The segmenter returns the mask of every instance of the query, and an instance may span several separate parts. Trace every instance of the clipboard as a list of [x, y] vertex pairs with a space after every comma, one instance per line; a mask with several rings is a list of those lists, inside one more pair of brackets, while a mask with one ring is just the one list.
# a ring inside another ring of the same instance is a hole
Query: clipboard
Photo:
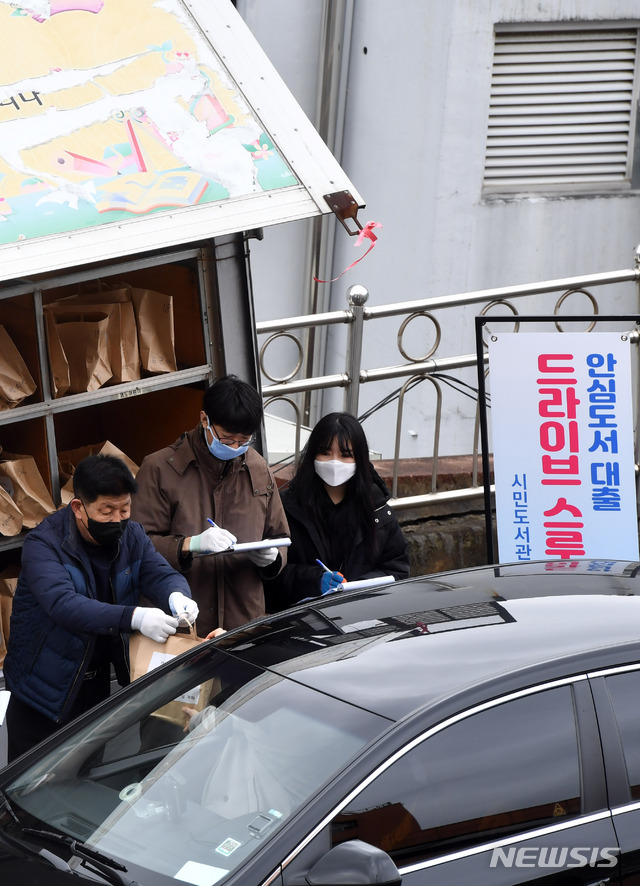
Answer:
[[395, 580], [394, 576], [390, 575], [384, 575], [378, 577], [344, 582], [338, 586], [338, 590], [349, 590], [362, 589], [370, 587], [374, 587], [387, 585], [393, 583]]
[[316, 603], [331, 597], [337, 593], [346, 590], [351, 590], [362, 589], [370, 587], [377, 587], [389, 585], [395, 581], [394, 575], [385, 575], [378, 577], [344, 582], [324, 594], [306, 597], [299, 601], [294, 605], [298, 605], [312, 601]]
[[236, 542], [230, 547], [222, 551], [216, 552], [206, 552], [197, 555], [199, 556], [218, 556], [223, 554], [240, 553], [248, 551], [262, 549], [272, 547], [287, 547], [291, 545], [291, 539], [288, 537], [280, 537], [278, 538], [258, 540], [250, 542]]
[[3, 723], [11, 694], [9, 690], [2, 690], [0, 693], [0, 727]]

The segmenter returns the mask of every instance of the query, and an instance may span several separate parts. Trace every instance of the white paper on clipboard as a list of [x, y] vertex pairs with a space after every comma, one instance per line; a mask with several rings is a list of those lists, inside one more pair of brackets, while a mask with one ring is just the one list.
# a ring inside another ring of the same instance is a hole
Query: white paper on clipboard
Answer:
[[11, 693], [7, 690], [2, 690], [0, 693], [0, 725], [3, 724]]
[[231, 548], [229, 552], [239, 552], [259, 549], [271, 547], [289, 546], [291, 543], [291, 539], [287, 537], [280, 537], [282, 538], [269, 539], [265, 539], [257, 541], [241, 543], [236, 542]]
[[303, 598], [296, 605], [311, 601], [316, 602], [323, 600], [339, 592], [346, 590], [365, 589], [363, 588], [385, 586], [396, 581], [392, 575], [386, 575], [373, 578], [349, 581], [344, 582], [324, 594], [320, 594]]
[[290, 537], [280, 537], [278, 538], [258, 540], [250, 542], [236, 542], [229, 548], [223, 551], [217, 552], [205, 552], [197, 556], [208, 556], [212, 555], [217, 556], [221, 554], [231, 554], [237, 552], [242, 552], [273, 547], [288, 547], [291, 543]]
[[339, 587], [340, 590], [352, 590], [384, 585], [390, 584], [395, 581], [394, 575], [386, 575], [372, 578], [343, 582]]

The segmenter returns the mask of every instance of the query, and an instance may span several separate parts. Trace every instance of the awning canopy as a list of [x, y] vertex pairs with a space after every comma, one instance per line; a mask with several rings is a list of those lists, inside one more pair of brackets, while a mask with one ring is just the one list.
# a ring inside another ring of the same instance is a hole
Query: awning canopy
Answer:
[[330, 212], [333, 205], [341, 204], [343, 217], [354, 218], [362, 199], [311, 124], [229, 0], [31, 0], [28, 8], [0, 1], [0, 219], [0, 281], [23, 277]]

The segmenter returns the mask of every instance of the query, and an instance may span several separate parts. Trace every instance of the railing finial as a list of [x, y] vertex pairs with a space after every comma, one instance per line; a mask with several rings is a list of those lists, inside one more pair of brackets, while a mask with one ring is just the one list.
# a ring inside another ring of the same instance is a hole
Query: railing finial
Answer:
[[363, 286], [359, 284], [354, 284], [347, 289], [347, 297], [348, 303], [352, 306], [362, 306], [367, 302], [369, 295], [368, 290]]
[[635, 266], [636, 269], [640, 269], [640, 245], [639, 243], [634, 252], [634, 256]]

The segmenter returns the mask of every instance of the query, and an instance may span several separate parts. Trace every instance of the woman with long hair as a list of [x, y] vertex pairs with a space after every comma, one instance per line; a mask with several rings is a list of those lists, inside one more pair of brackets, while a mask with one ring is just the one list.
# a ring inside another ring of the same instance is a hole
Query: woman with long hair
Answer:
[[388, 505], [389, 491], [371, 464], [366, 436], [358, 420], [347, 412], [333, 412], [320, 419], [312, 431], [300, 458], [296, 471], [287, 488], [280, 492], [289, 524], [291, 541], [286, 566], [276, 578], [265, 583], [268, 610], [281, 610], [305, 598], [333, 591], [344, 581], [391, 575], [397, 580], [409, 576], [409, 564], [407, 544], [396, 517]]

